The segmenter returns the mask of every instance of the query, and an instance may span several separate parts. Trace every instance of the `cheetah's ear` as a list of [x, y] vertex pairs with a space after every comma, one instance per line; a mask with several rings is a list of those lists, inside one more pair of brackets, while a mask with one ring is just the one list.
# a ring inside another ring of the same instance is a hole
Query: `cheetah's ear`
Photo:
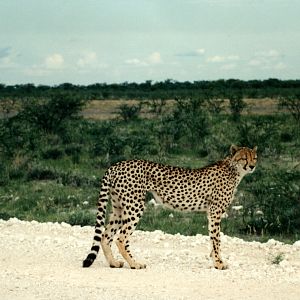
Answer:
[[254, 152], [257, 152], [257, 147], [256, 145], [253, 149]]
[[230, 150], [231, 155], [234, 155], [240, 148], [239, 147], [235, 145], [231, 145]]

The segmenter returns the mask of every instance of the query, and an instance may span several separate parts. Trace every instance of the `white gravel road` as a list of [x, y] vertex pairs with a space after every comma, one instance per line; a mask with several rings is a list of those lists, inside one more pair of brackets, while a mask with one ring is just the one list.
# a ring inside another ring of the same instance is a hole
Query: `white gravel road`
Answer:
[[[207, 299], [300, 299], [300, 240], [292, 245], [287, 245], [271, 239], [268, 243], [246, 242], [240, 239], [222, 236], [223, 257], [229, 264], [229, 269], [224, 271], [214, 270], [209, 255], [209, 241], [207, 236], [198, 235], [193, 237], [165, 234], [161, 231], [149, 232], [136, 231], [132, 238], [132, 252], [148, 266], [143, 270], [130, 270], [127, 265], [122, 269], [112, 269], [108, 267], [101, 252], [91, 268], [81, 268], [82, 262], [90, 248], [93, 234], [93, 227], [71, 226], [67, 224], [27, 222], [11, 218], [8, 222], [0, 220], [0, 300], [64, 299]], [[272, 263], [273, 258], [280, 254], [283, 259], [279, 264]]]

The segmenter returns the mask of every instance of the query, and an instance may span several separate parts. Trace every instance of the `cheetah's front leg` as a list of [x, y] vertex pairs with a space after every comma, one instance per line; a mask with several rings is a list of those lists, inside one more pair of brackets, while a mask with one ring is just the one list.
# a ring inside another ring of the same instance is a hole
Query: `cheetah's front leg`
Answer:
[[208, 226], [212, 249], [211, 254], [215, 268], [221, 270], [227, 269], [227, 264], [223, 262], [223, 261], [220, 254], [220, 229], [221, 213], [220, 215], [215, 213], [210, 212], [208, 215], [208, 220], [209, 224]]

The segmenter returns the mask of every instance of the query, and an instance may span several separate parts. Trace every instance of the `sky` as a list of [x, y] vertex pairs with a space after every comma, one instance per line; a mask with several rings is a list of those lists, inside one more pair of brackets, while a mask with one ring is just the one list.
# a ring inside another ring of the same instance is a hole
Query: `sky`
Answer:
[[162, 81], [169, 79], [180, 81], [214, 80], [234, 78], [243, 80], [276, 78], [281, 79], [300, 79], [300, 0], [112, 0], [0, 0], [0, 84], [23, 84], [27, 83], [53, 85], [68, 83], [85, 85], [99, 83], [143, 82], [147, 80]]

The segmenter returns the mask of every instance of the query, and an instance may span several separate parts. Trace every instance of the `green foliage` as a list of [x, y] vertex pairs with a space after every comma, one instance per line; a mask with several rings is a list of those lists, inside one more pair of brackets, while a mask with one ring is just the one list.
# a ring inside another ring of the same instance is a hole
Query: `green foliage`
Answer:
[[255, 145], [257, 145], [261, 154], [269, 156], [270, 155], [277, 157], [279, 156], [282, 150], [282, 146], [280, 142], [280, 131], [281, 121], [271, 116], [265, 116], [261, 117], [257, 115], [256, 117], [246, 118], [242, 120], [237, 124], [238, 138], [238, 143], [245, 146], [252, 147]]
[[137, 120], [142, 107], [142, 103], [138, 104], [140, 105], [133, 105], [123, 104], [119, 106], [119, 115], [123, 121], [128, 122], [128, 121]]
[[166, 99], [155, 99], [155, 98], [148, 101], [146, 101], [142, 104], [149, 106], [150, 108], [150, 113], [152, 113], [156, 115], [156, 116], [160, 116], [163, 112], [166, 105]]
[[150, 205], [147, 205], [145, 212], [143, 216], [138, 224], [137, 229], [151, 231], [159, 229], [167, 233], [174, 234], [180, 233], [185, 235], [208, 234], [207, 219], [205, 214], [197, 213], [189, 212], [191, 213], [185, 213], [172, 210], [162, 207], [154, 207]]
[[96, 215], [97, 214], [89, 212], [82, 210], [75, 210], [68, 215], [66, 220], [64, 221], [71, 225], [79, 225], [81, 226], [94, 225], [95, 221]]
[[21, 118], [39, 129], [49, 133], [58, 132], [62, 130], [65, 122], [76, 117], [84, 106], [85, 102], [77, 97], [66, 94], [60, 94], [44, 99], [29, 99], [23, 103], [23, 109], [20, 115]]
[[253, 176], [252, 180], [245, 178], [245, 182], [243, 184], [245, 195], [240, 200], [240, 201], [244, 208], [244, 213], [243, 217], [245, 226], [244, 230], [247, 231], [248, 229], [259, 234], [267, 233], [272, 234], [284, 233], [288, 234], [298, 232], [300, 225], [300, 190], [299, 186], [300, 178], [300, 171], [296, 170], [282, 171], [275, 166], [271, 169], [259, 168]]
[[42, 152], [42, 158], [45, 159], [58, 159], [62, 157], [64, 153], [64, 151], [58, 146], [54, 146], [50, 147], [46, 147], [48, 148], [44, 150]]
[[276, 255], [271, 259], [271, 263], [277, 265], [279, 265], [284, 259], [284, 254], [282, 253], [280, 253]]
[[207, 117], [207, 113], [204, 106], [204, 101], [201, 99], [177, 99], [176, 104], [172, 113], [163, 120], [163, 126], [161, 132], [162, 140], [169, 141], [166, 150], [179, 150], [190, 148], [197, 149], [204, 146], [205, 142], [205, 138], [209, 133], [209, 126]]
[[229, 105], [232, 116], [234, 121], [239, 121], [242, 112], [245, 108], [246, 107], [246, 103], [243, 101], [243, 97], [242, 94], [239, 93], [229, 94]]
[[139, 83], [131, 82], [133, 83], [126, 82], [118, 84], [97, 83], [85, 86], [75, 85], [69, 83], [65, 83], [52, 87], [44, 85], [23, 84], [15, 85], [0, 85], [0, 98], [12, 99], [33, 98], [40, 98], [54, 96], [58, 94], [67, 94], [79, 96], [82, 99], [138, 99], [142, 100], [155, 99], [164, 99], [187, 98], [195, 95], [199, 96], [208, 94], [213, 95], [217, 94], [224, 95], [229, 93], [242, 93], [244, 97], [251, 98], [262, 98], [292, 95], [300, 92], [300, 80], [280, 80], [272, 78], [265, 80], [252, 80], [244, 81], [236, 79], [209, 81], [204, 80], [191, 82], [187, 81], [183, 82], [179, 82], [175, 80], [168, 79], [164, 81], [153, 82], [149, 80], [145, 82]]
[[279, 108], [282, 109], [286, 109], [290, 113], [300, 127], [300, 92], [299, 94], [291, 95], [279, 98]]

